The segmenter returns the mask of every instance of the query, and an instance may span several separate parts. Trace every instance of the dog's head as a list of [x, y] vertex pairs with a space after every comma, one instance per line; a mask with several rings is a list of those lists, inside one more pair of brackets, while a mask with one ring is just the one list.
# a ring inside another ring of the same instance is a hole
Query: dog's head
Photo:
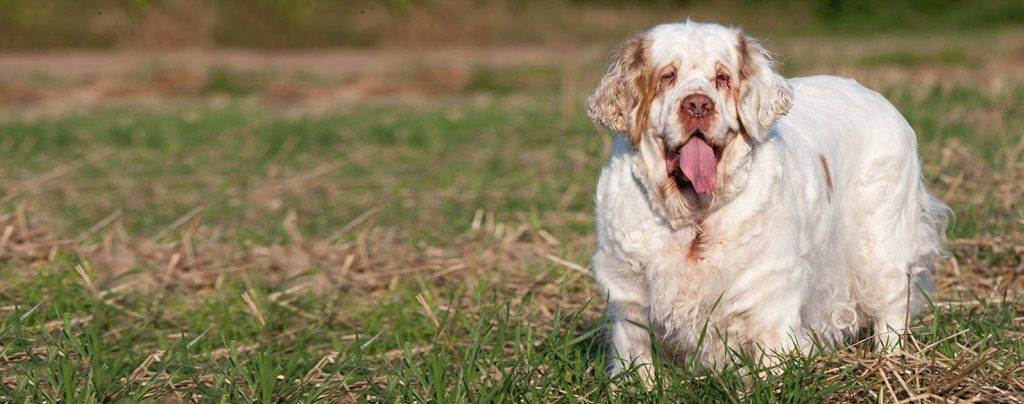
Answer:
[[737, 29], [688, 21], [681, 23], [659, 25], [627, 41], [588, 101], [588, 116], [596, 122], [627, 138], [638, 153], [637, 175], [644, 184], [655, 208], [675, 226], [698, 221], [702, 212], [730, 198], [742, 185], [752, 148], [765, 137], [777, 118], [789, 110], [792, 93], [790, 85], [774, 71], [772, 62], [760, 44]]

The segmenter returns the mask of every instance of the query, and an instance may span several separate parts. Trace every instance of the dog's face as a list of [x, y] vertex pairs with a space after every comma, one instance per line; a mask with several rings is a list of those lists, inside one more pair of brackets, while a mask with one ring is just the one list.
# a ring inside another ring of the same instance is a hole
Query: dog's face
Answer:
[[792, 89], [786, 81], [772, 70], [771, 61], [758, 43], [737, 30], [713, 24], [686, 23], [659, 25], [627, 42], [588, 102], [588, 115], [596, 122], [626, 137], [638, 152], [637, 173], [646, 188], [655, 208], [675, 226], [696, 222], [704, 212], [730, 198], [742, 185], [751, 150], [762, 140], [775, 120], [789, 110]]

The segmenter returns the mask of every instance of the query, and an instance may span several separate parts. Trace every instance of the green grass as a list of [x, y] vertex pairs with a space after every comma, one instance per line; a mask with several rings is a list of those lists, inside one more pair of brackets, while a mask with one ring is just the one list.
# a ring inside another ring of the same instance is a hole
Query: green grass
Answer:
[[[707, 373], [689, 366], [662, 365], [655, 388], [646, 391], [631, 374], [614, 381], [607, 373], [601, 299], [588, 275], [556, 262], [547, 254], [586, 266], [593, 242], [590, 194], [611, 140], [583, 117], [580, 106], [563, 113], [557, 98], [544, 92], [519, 102], [501, 98], [485, 104], [365, 107], [347, 112], [295, 117], [242, 103], [184, 105], [170, 109], [106, 108], [50, 118], [11, 118], [0, 122], [0, 233], [12, 229], [0, 256], [0, 400], [16, 402], [72, 402], [153, 400], [256, 401], [368, 400], [373, 401], [714, 401], [791, 402], [874, 399], [885, 386], [870, 364], [898, 365], [863, 348], [788, 361], [770, 373], [743, 357], [723, 372]], [[947, 380], [972, 359], [991, 352], [991, 357], [940, 394], [968, 397], [980, 383], [1020, 392], [1005, 372], [1019, 371], [1022, 304], [998, 299], [1017, 285], [1009, 277], [1020, 262], [1022, 204], [1012, 191], [1020, 180], [1021, 86], [992, 90], [960, 86], [946, 89], [889, 88], [886, 92], [917, 129], [928, 182], [955, 210], [958, 218], [948, 235], [964, 276], [942, 269], [937, 307], [914, 324], [914, 338], [923, 346], [932, 344], [921, 362], [905, 359], [926, 383]], [[549, 78], [545, 70], [529, 70], [522, 79], [480, 74], [476, 91], [513, 92], [524, 81]], [[234, 83], [223, 91], [238, 95]]]
[[967, 64], [971, 61], [962, 49], [954, 48], [948, 48], [932, 53], [923, 53], [904, 50], [886, 53], [875, 54], [866, 56], [857, 61], [858, 65], [867, 67], [884, 66], [896, 66], [909, 67], [943, 65], [960, 65]]
[[877, 0], [778, 0], [766, 1], [722, 0], [693, 2], [654, 0], [622, 2], [573, 0], [559, 2], [492, 0], [470, 2], [448, 1], [397, 1], [264, 0], [244, 2], [217, 0], [201, 2], [171, 1], [45, 0], [41, 1], [5, 0], [0, 8], [0, 49], [17, 50], [132, 47], [150, 49], [154, 46], [209, 46], [277, 49], [465, 44], [557, 44], [614, 41], [651, 24], [690, 17], [744, 26], [761, 34], [862, 34], [923, 31], [940, 33], [953, 28], [964, 30], [996, 30], [1020, 25], [1024, 18], [1024, 8], [1018, 0], [991, 0], [977, 3], [952, 0], [905, 0], [896, 2]]
[[[158, 229], [200, 203], [211, 209], [202, 217], [233, 228], [257, 215], [277, 212], [278, 217], [264, 218], [279, 222], [281, 209], [267, 209], [257, 204], [239, 205], [237, 198], [259, 199], [259, 195], [248, 195], [281, 180], [325, 166], [332, 167], [309, 187], [286, 190], [277, 196], [297, 210], [303, 230], [324, 234], [374, 204], [386, 209], [381, 216], [390, 226], [413, 217], [427, 222], [421, 226], [448, 238], [465, 229], [478, 207], [504, 212], [523, 212], [535, 216], [551, 211], [577, 178], [543, 175], [575, 168], [581, 155], [565, 155], [569, 149], [595, 156], [607, 141], [586, 120], [576, 116], [569, 131], [587, 136], [553, 136], [548, 123], [559, 119], [558, 115], [543, 108], [487, 107], [468, 111], [461, 108], [426, 112], [373, 108], [351, 114], [299, 119], [267, 118], [263, 111], [228, 106], [211, 110], [201, 107], [169, 112], [132, 111], [116, 109], [42, 122], [11, 122], [0, 124], [7, 140], [5, 149], [20, 162], [8, 160], [12, 176], [23, 180], [63, 164], [80, 164], [39, 197], [64, 208], [53, 212], [69, 232], [83, 231], [111, 212], [106, 207], [123, 207], [128, 229], [145, 233], [147, 229]], [[587, 170], [595, 177], [600, 161], [586, 159]], [[588, 205], [582, 196], [573, 200], [569, 207], [580, 209]], [[423, 201], [410, 199], [411, 194], [429, 191]], [[253, 230], [272, 229], [271, 223], [259, 223]], [[163, 191], [175, 191], [174, 198], [159, 198]], [[544, 161], [536, 155], [554, 156], [554, 161]], [[127, 182], [126, 176], [141, 180]]]
[[481, 68], [472, 72], [470, 80], [466, 90], [473, 92], [482, 92], [503, 95], [515, 92], [529, 91], [534, 92], [548, 88], [557, 88], [561, 71], [551, 66], [536, 66], [524, 68], [506, 69]]
[[266, 75], [262, 75], [254, 73], [246, 73], [234, 72], [221, 68], [216, 68], [211, 70], [208, 74], [207, 80], [203, 89], [203, 92], [224, 94], [236, 96], [248, 95], [266, 86]]

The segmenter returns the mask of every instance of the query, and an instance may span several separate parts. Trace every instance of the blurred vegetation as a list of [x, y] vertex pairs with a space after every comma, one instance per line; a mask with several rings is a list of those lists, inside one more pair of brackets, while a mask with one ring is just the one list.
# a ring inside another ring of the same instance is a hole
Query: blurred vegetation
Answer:
[[856, 64], [860, 66], [869, 67], [888, 65], [893, 65], [907, 67], [913, 67], [927, 65], [962, 65], [970, 63], [970, 57], [961, 49], [950, 48], [948, 49], [943, 49], [938, 52], [929, 53], [904, 50], [868, 55], [857, 60]]
[[531, 0], [392, 0], [386, 1], [346, 0], [0, 0], [0, 50], [28, 50], [70, 48], [220, 46], [224, 47], [285, 48], [397, 46], [562, 43], [618, 40], [623, 36], [654, 23], [688, 17], [744, 26], [754, 31], [781, 35], [834, 33], [847, 34], [931, 30], [965, 30], [994, 29], [1024, 23], [1024, 0], [994, 0], [982, 2], [958, 0], [764, 0], [634, 0], [625, 2], [576, 0], [547, 1]]

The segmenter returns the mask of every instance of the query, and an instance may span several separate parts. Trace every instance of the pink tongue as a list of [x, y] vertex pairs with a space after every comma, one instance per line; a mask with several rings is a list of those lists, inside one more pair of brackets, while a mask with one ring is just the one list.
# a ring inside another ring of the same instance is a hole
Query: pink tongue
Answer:
[[705, 140], [696, 136], [692, 136], [683, 146], [680, 153], [680, 167], [684, 174], [692, 183], [696, 192], [700, 194], [708, 194], [713, 190], [717, 176], [717, 161], [712, 148]]

